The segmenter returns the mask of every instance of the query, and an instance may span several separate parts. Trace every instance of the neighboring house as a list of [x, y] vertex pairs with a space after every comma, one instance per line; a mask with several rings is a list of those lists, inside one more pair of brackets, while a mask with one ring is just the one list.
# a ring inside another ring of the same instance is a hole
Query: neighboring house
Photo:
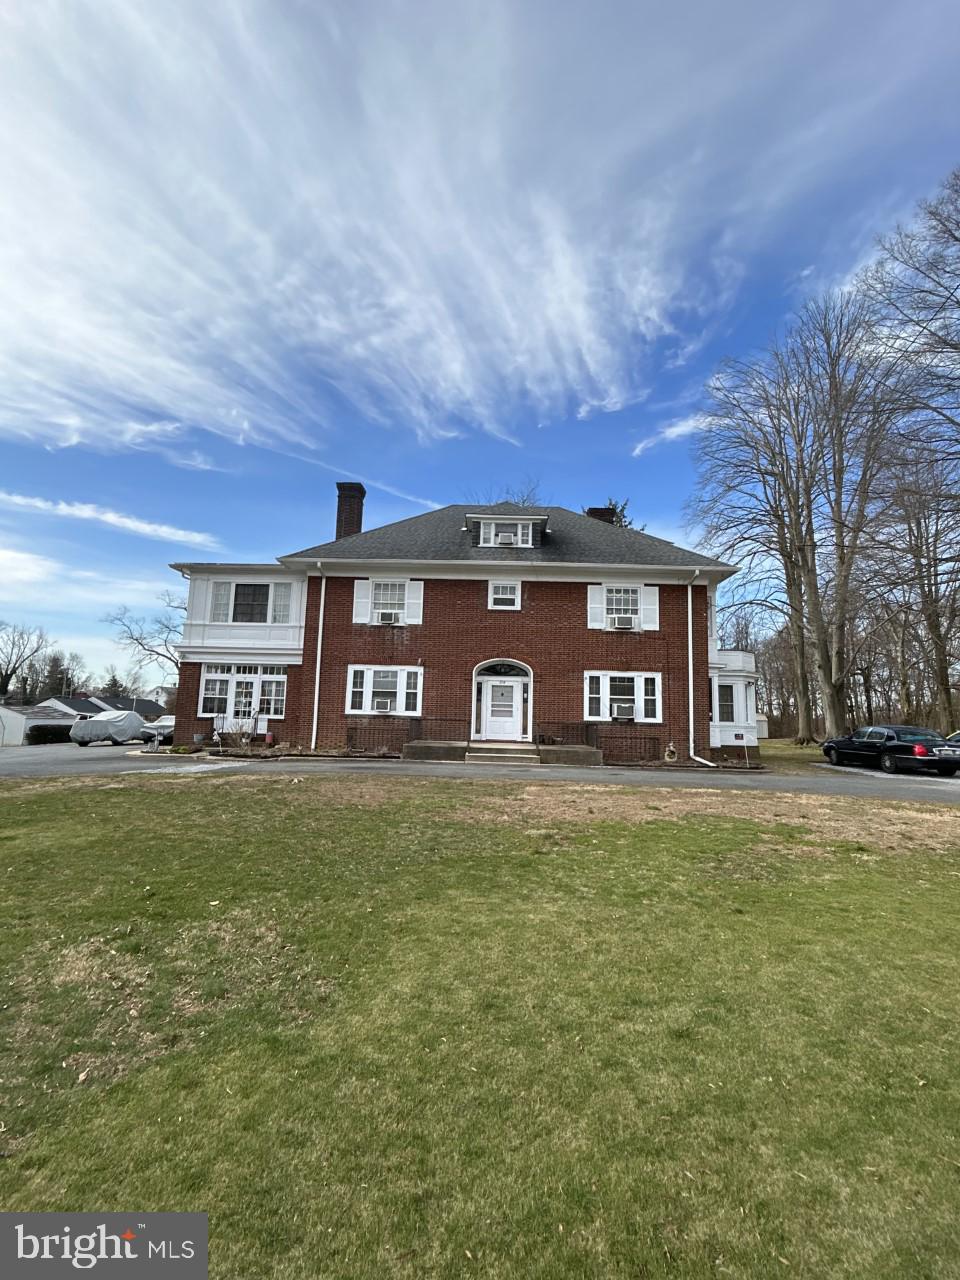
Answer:
[[68, 730], [77, 717], [73, 714], [42, 705], [25, 705], [0, 703], [0, 747], [20, 746], [29, 741], [29, 731], [35, 726], [60, 726]]
[[276, 564], [175, 563], [191, 584], [182, 642], [176, 741], [226, 728], [265, 733], [307, 749], [399, 749], [413, 743], [478, 744], [589, 745], [610, 761], [660, 760], [672, 745], [680, 759], [707, 756], [728, 746], [756, 748], [753, 654], [716, 649], [715, 588], [737, 569], [636, 530], [614, 526], [605, 507], [584, 515], [559, 507], [529, 508], [508, 503], [451, 506], [362, 533], [364, 487], [340, 482], [336, 540], [279, 557]]
[[168, 700], [175, 697], [178, 686], [174, 685], [159, 685], [145, 691], [145, 696], [160, 705], [166, 707]]
[[38, 707], [51, 708], [72, 715], [74, 719], [88, 719], [104, 710], [103, 706], [91, 698], [81, 697], [56, 696], [48, 698], [37, 704]]
[[147, 696], [111, 696], [90, 694], [89, 700], [97, 705], [99, 711], [105, 710], [122, 711], [134, 711], [147, 721], [153, 720], [162, 715], [166, 714], [164, 706]]

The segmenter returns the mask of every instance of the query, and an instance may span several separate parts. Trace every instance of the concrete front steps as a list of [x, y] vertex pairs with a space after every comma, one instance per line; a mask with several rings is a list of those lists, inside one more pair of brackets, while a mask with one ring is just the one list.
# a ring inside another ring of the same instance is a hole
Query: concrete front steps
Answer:
[[535, 744], [525, 743], [477, 742], [469, 744], [465, 757], [466, 762], [480, 765], [489, 764], [515, 766], [513, 765], [541, 766], [540, 750]]
[[402, 755], [405, 760], [460, 763], [467, 762], [483, 765], [514, 765], [530, 767], [561, 765], [569, 767], [598, 766], [603, 763], [601, 751], [584, 745], [543, 744], [416, 740], [403, 745]]

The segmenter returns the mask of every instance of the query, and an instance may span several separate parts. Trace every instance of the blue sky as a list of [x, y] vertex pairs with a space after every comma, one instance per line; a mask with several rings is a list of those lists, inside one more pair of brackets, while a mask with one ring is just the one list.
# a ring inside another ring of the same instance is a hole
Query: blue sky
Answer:
[[366, 481], [368, 526], [536, 479], [544, 500], [574, 507], [623, 496], [650, 530], [684, 542], [682, 507], [692, 484], [690, 453], [703, 382], [719, 359], [760, 345], [811, 290], [844, 280], [869, 256], [874, 236], [905, 216], [960, 160], [960, 11], [953, 0], [777, 6], [760, 3], [321, 3], [36, 0], [0, 13], [0, 618], [41, 623], [98, 669], [119, 658], [100, 619], [116, 604], [149, 611], [157, 593], [180, 582], [164, 566], [175, 559], [265, 560], [332, 535], [336, 478]]

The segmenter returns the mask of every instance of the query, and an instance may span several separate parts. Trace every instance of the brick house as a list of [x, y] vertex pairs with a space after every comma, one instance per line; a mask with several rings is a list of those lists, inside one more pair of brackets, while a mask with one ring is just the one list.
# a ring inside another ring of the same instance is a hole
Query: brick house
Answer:
[[552, 762], [568, 758], [626, 762], [662, 758], [672, 748], [680, 760], [756, 748], [753, 654], [716, 649], [715, 588], [737, 569], [648, 534], [612, 525], [606, 507], [580, 514], [558, 507], [452, 505], [373, 530], [362, 531], [364, 487], [340, 482], [335, 540], [279, 557], [275, 564], [174, 564], [190, 583], [176, 714], [178, 743], [225, 729], [272, 736], [305, 749], [387, 751], [423, 758], [483, 758], [498, 750]]

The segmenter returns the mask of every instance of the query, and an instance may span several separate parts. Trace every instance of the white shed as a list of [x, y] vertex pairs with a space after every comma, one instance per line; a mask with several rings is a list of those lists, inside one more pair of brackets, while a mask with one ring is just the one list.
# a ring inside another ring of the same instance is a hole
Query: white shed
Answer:
[[28, 706], [0, 703], [0, 748], [7, 746], [21, 746], [25, 744], [29, 729], [34, 725], [58, 725], [68, 729], [73, 723], [77, 716], [50, 707], [35, 705]]

